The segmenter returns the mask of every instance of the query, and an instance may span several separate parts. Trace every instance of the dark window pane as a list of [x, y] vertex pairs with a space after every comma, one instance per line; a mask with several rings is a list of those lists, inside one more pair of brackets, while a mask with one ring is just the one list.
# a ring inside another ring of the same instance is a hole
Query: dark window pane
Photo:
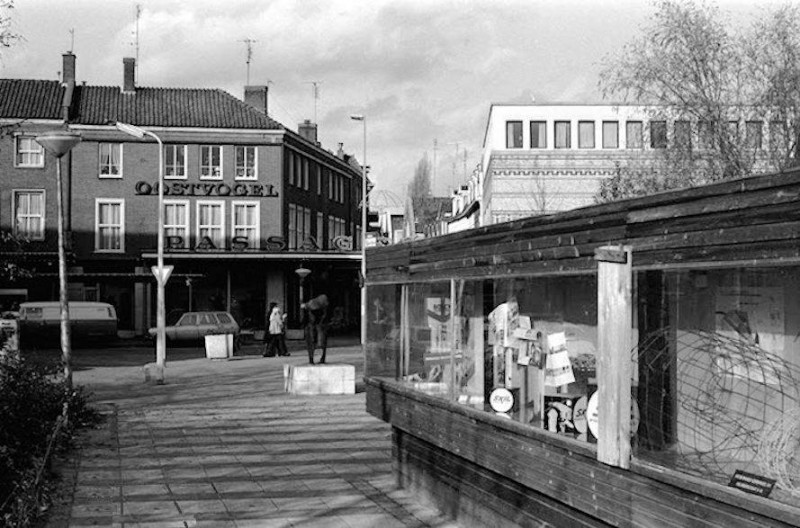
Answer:
[[522, 121], [508, 121], [507, 124], [507, 129], [506, 148], [522, 148]]
[[546, 122], [542, 121], [534, 121], [530, 123], [531, 143], [531, 148], [547, 148], [546, 133]]
[[666, 121], [652, 121], [650, 124], [650, 130], [651, 134], [650, 141], [651, 148], [658, 149], [663, 149], [667, 147], [667, 130]]

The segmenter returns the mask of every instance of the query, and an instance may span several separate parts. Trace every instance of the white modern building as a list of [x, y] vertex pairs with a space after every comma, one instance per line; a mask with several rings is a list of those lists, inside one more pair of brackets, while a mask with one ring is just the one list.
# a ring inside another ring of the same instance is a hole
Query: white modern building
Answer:
[[[711, 135], [703, 128], [709, 124], [672, 116], [665, 108], [607, 104], [491, 104], [486, 128], [476, 197], [480, 204], [481, 226], [541, 214], [548, 214], [594, 204], [602, 180], [613, 176], [621, 170], [652, 165], [669, 146], [678, 144], [690, 146], [701, 155]], [[764, 119], [749, 112], [741, 112], [741, 119], [728, 122], [729, 131], [746, 135], [747, 142], [758, 154], [766, 149], [769, 131]]]

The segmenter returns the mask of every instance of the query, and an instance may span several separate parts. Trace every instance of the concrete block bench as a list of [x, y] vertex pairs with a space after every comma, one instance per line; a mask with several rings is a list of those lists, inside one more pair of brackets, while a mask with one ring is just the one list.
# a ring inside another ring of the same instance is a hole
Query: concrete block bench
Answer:
[[284, 365], [284, 373], [285, 391], [291, 394], [300, 395], [335, 394], [355, 394], [355, 366], [346, 364], [322, 364], [312, 365]]

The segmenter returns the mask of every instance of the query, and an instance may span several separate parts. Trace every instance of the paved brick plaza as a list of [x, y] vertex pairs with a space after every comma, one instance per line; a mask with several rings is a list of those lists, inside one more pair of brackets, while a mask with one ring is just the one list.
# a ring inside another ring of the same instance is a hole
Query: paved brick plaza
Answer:
[[[74, 498], [69, 517], [50, 524], [68, 526], [159, 527], [317, 527], [334, 528], [451, 527], [456, 526], [435, 511], [417, 504], [407, 492], [398, 489], [391, 473], [390, 427], [365, 413], [363, 393], [345, 396], [291, 396], [284, 393], [283, 364], [303, 364], [305, 354], [296, 352], [290, 358], [261, 358], [255, 348], [227, 362], [195, 358], [168, 362], [165, 386], [145, 384], [141, 365], [96, 366], [78, 369], [74, 381], [89, 386], [107, 418], [103, 426], [82, 436]], [[363, 361], [357, 345], [329, 350], [329, 361], [356, 364], [359, 380]]]

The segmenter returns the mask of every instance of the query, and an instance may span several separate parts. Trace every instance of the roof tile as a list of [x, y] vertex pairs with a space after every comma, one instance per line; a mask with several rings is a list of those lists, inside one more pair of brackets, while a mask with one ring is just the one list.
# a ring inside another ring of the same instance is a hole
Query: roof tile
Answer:
[[61, 106], [64, 89], [59, 81], [7, 79], [0, 79], [0, 118], [33, 119], [61, 119]]
[[[125, 93], [118, 87], [77, 85], [75, 90], [69, 123], [89, 125], [102, 125], [118, 121], [130, 123], [138, 126], [283, 130], [283, 126], [263, 113], [224, 91], [217, 89], [165, 88], [137, 88], [134, 93]], [[26, 119], [59, 119], [64, 88], [59, 81], [0, 79], [0, 117]]]

